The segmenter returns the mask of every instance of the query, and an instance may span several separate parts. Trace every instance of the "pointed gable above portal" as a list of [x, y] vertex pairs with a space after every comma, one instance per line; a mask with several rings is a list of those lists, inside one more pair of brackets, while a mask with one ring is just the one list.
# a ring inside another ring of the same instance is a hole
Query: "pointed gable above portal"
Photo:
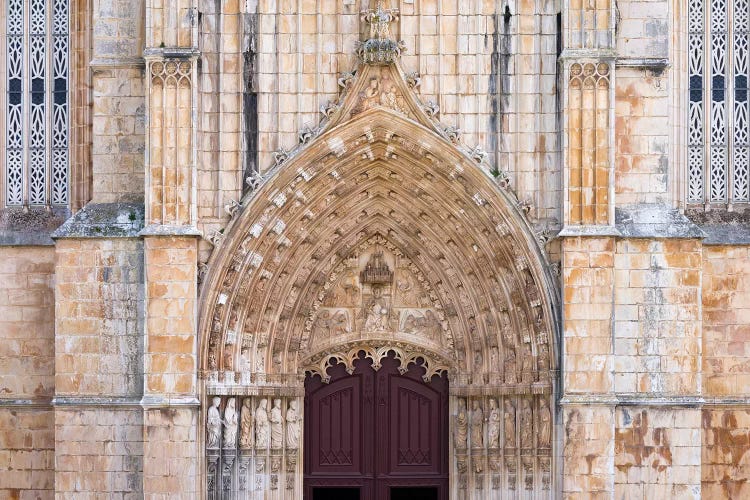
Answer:
[[[292, 152], [282, 150], [276, 153], [276, 167], [294, 156], [321, 135], [352, 120], [375, 110], [384, 110], [413, 121], [442, 137], [463, 155], [480, 165], [488, 172], [492, 172], [501, 188], [509, 188], [506, 173], [493, 170], [488, 162], [488, 154], [479, 146], [469, 147], [461, 142], [461, 130], [453, 126], [445, 126], [438, 120], [440, 111], [438, 104], [434, 102], [423, 102], [418, 94], [420, 79], [418, 72], [405, 74], [399, 58], [407, 49], [405, 42], [392, 39], [392, 23], [399, 21], [398, 9], [385, 9], [380, 0], [376, 8], [361, 12], [361, 21], [367, 25], [365, 32], [370, 37], [358, 44], [356, 52], [359, 60], [358, 68], [340, 75], [338, 82], [341, 92], [337, 102], [330, 102], [320, 108], [324, 118], [314, 130], [309, 129], [300, 134], [300, 146]], [[248, 182], [257, 183], [258, 179], [249, 179]], [[372, 125], [377, 125], [375, 116]]]

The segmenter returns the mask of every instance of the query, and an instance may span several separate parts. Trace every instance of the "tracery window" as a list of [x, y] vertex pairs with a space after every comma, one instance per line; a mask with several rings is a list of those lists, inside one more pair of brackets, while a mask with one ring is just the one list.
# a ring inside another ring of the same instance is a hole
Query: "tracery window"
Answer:
[[748, 90], [749, 0], [689, 0], [688, 37], [689, 96], [688, 103], [688, 178], [687, 193], [688, 203], [733, 203], [750, 201], [750, 138], [748, 112]]
[[69, 200], [69, 155], [68, 146], [69, 124], [69, 0], [5, 0], [5, 71], [0, 86], [4, 86], [5, 164], [5, 206], [34, 205], [67, 205]]

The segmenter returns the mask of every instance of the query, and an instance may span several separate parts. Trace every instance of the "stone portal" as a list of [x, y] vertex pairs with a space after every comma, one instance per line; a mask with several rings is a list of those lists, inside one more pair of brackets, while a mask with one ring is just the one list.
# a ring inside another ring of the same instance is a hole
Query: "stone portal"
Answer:
[[[333, 364], [354, 373], [362, 350], [375, 367], [392, 352], [403, 371], [416, 362], [428, 383], [437, 376], [449, 379], [447, 472], [450, 498], [466, 495], [497, 499], [532, 491], [535, 498], [553, 498], [556, 487], [552, 452], [558, 328], [556, 282], [522, 209], [503, 176], [492, 174], [481, 151], [461, 145], [459, 131], [441, 125], [433, 108], [420, 101], [398, 61], [399, 45], [377, 43], [356, 71], [341, 77], [341, 101], [325, 109], [325, 119], [292, 151], [279, 151], [271, 174], [251, 178], [253, 191], [232, 209], [233, 218], [224, 232], [213, 235], [215, 247], [201, 291], [201, 372], [207, 437], [206, 482], [210, 497], [237, 495], [247, 498], [301, 498], [307, 437], [289, 440], [289, 432], [310, 417], [302, 410], [305, 374], [315, 375], [323, 385], [334, 379]], [[247, 428], [235, 431], [232, 419], [248, 404]]]

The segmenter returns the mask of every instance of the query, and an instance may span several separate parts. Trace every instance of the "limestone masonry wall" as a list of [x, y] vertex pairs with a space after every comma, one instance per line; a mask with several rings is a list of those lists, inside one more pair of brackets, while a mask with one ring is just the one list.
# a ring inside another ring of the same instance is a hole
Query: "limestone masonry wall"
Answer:
[[83, 492], [101, 492], [112, 498], [137, 498], [142, 488], [141, 474], [143, 467], [143, 419], [140, 401], [143, 389], [143, 244], [140, 239], [61, 239], [56, 242], [55, 309], [56, 313], [55, 356], [55, 401], [54, 424], [55, 448], [55, 488], [58, 498], [80, 498]]
[[54, 415], [49, 402], [54, 393], [54, 281], [55, 253], [53, 247], [5, 247], [0, 249], [0, 383], [0, 396], [5, 401], [25, 400], [36, 404], [30, 405], [0, 405], [0, 498], [12, 498], [51, 497], [54, 490]]

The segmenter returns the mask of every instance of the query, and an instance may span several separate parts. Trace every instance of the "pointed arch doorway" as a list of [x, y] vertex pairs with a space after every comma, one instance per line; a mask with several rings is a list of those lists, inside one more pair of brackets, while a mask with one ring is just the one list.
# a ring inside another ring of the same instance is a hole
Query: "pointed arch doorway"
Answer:
[[326, 370], [331, 379], [325, 381], [318, 375], [308, 374], [305, 380], [305, 441], [304, 480], [305, 498], [313, 499], [372, 500], [376, 499], [443, 500], [448, 499], [448, 459], [449, 455], [448, 412], [449, 403], [448, 380], [445, 374], [425, 377], [426, 370], [420, 359], [404, 368], [395, 351], [388, 351], [386, 356], [376, 363], [363, 350], [358, 352], [350, 374], [343, 363], [337, 363]]
[[[481, 154], [462, 145], [456, 132], [439, 123], [409, 86], [402, 68], [397, 64], [361, 65], [355, 75], [341, 79], [342, 98], [329, 109], [315, 136], [292, 152], [277, 151], [275, 166], [255, 182], [225, 230], [215, 235], [215, 246], [201, 290], [201, 376], [205, 426], [217, 436], [216, 419], [208, 420], [208, 406], [214, 415], [232, 406], [247, 409], [248, 418], [231, 439], [207, 443], [204, 474], [209, 499], [238, 493], [241, 498], [307, 498], [304, 464], [311, 451], [299, 437], [311, 414], [299, 412], [305, 392], [303, 372], [309, 371], [328, 379], [331, 357], [354, 372], [352, 363], [363, 345], [403, 350], [405, 366], [421, 356], [430, 376], [440, 367], [450, 370], [450, 451], [448, 463], [450, 498], [558, 498], [560, 489], [554, 437], [559, 431], [554, 404], [559, 380], [559, 285], [524, 213], [502, 178], [493, 178]], [[355, 471], [362, 481], [352, 487], [365, 498], [363, 470]], [[371, 484], [375, 485], [375, 458], [371, 458]], [[277, 439], [266, 439], [271, 426]]]

